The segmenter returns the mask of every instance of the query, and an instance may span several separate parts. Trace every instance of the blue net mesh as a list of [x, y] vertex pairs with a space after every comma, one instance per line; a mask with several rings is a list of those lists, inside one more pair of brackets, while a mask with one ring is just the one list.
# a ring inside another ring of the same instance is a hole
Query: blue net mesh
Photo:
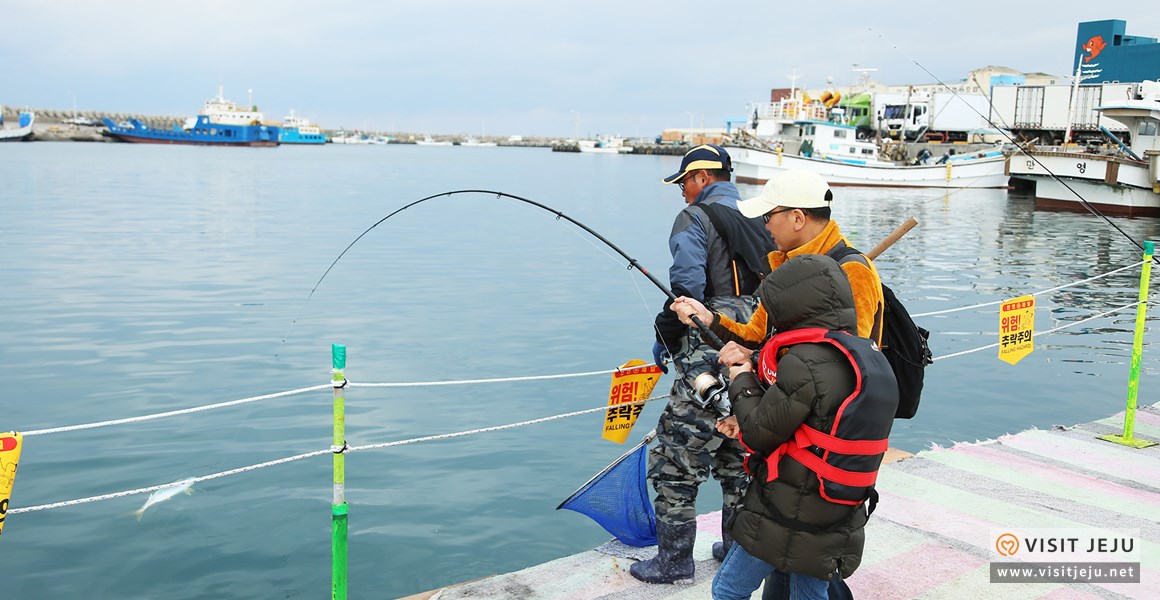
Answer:
[[647, 462], [647, 444], [642, 443], [636, 450], [629, 453], [583, 486], [557, 507], [572, 510], [590, 517], [624, 544], [637, 547], [657, 544], [655, 514], [646, 488]]

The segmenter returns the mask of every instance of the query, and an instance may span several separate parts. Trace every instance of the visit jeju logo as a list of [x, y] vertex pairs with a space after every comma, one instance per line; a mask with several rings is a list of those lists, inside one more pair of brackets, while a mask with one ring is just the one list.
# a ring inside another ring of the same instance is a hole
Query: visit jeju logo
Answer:
[[996, 538], [995, 547], [997, 552], [1002, 556], [1013, 556], [1019, 551], [1020, 543], [1018, 536], [1008, 533], [1004, 533]]

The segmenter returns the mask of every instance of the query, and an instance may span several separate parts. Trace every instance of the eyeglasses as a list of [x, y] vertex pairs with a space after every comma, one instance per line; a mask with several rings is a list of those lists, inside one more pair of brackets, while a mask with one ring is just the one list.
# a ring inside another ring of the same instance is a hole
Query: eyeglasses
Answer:
[[690, 181], [690, 179], [694, 178], [697, 172], [693, 171], [685, 175], [678, 184], [679, 187], [682, 193], [684, 192], [686, 184]]
[[786, 208], [783, 208], [779, 210], [772, 210], [762, 215], [763, 222], [767, 224], [772, 216], [776, 214], [789, 211], [794, 209], [794, 207], [790, 207]]

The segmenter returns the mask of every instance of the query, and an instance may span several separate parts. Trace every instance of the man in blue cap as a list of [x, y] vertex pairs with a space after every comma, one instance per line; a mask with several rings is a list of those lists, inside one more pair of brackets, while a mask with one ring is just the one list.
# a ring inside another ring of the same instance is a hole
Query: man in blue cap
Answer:
[[[667, 373], [664, 363], [670, 357], [677, 374], [668, 403], [657, 426], [657, 441], [649, 454], [649, 477], [657, 494], [655, 505], [659, 554], [653, 559], [632, 564], [630, 571], [635, 578], [652, 583], [673, 583], [692, 580], [694, 572], [692, 553], [696, 532], [696, 499], [698, 486], [712, 473], [723, 489], [723, 543], [713, 545], [713, 556], [722, 561], [732, 541], [724, 531], [744, 493], [747, 481], [740, 444], [716, 432], [716, 420], [728, 416], [727, 381], [720, 382], [721, 395], [698, 393], [694, 384], [700, 374], [712, 384], [718, 361], [716, 352], [702, 341], [699, 331], [683, 325], [667, 301], [655, 320], [654, 360]], [[760, 218], [745, 218], [738, 210], [739, 193], [731, 181], [731, 159], [723, 147], [703, 143], [686, 152], [678, 172], [662, 180], [666, 184], [678, 184], [687, 206], [675, 218], [668, 244], [674, 261], [670, 271], [670, 286], [675, 295], [697, 298], [721, 312], [747, 320], [758, 303], [753, 295], [762, 277], [770, 271], [766, 257], [775, 247]], [[701, 386], [703, 392], [716, 386]]]

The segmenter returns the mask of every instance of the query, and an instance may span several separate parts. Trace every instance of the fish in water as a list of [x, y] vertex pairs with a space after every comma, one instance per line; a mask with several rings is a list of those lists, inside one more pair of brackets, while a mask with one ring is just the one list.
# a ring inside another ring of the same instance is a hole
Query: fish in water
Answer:
[[148, 498], [141, 508], [133, 512], [139, 521], [147, 509], [152, 506], [170, 499], [181, 493], [192, 494], [192, 487], [196, 480], [191, 478], [176, 482], [166, 487], [153, 492]]

